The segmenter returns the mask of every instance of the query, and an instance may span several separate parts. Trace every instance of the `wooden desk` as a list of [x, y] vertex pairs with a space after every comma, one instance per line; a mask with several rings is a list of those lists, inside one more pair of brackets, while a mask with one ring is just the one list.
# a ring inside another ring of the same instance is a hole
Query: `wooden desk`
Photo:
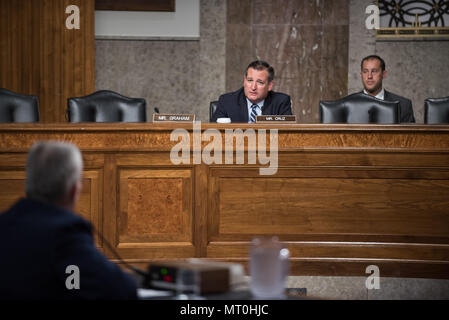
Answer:
[[[255, 235], [278, 235], [291, 251], [292, 275], [336, 275], [367, 276], [364, 269], [370, 264], [379, 265], [381, 276], [449, 278], [449, 127], [416, 125], [278, 125], [278, 172], [274, 175], [259, 175], [259, 164], [222, 164], [172, 164], [169, 151], [179, 142], [169, 140], [172, 130], [181, 126], [193, 143], [192, 125], [143, 124], [0, 124], [0, 209], [4, 210], [23, 194], [27, 151], [34, 141], [45, 139], [65, 140], [76, 144], [82, 150], [85, 163], [83, 193], [78, 206], [79, 212], [93, 223], [116, 248], [120, 255], [131, 263], [144, 265], [152, 259], [171, 259], [199, 257], [246, 263], [250, 239]], [[224, 140], [225, 129], [275, 129], [270, 125], [202, 124], [202, 133], [207, 129], [218, 129]], [[97, 237], [97, 244], [110, 259], [115, 258]], [[245, 156], [255, 150], [250, 146], [245, 146]], [[203, 151], [209, 142], [202, 141]]]

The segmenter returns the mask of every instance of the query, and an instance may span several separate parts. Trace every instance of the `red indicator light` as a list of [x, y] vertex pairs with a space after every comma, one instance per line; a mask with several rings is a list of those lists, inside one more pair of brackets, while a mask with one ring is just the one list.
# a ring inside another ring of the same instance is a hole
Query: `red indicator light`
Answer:
[[172, 277], [168, 275], [164, 275], [163, 278], [164, 281], [167, 282], [172, 282]]

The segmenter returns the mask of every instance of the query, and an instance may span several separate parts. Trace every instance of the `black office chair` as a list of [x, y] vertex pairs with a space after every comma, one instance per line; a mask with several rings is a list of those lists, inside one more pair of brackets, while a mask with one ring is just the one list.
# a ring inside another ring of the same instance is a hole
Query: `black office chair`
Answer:
[[210, 120], [208, 121], [212, 122], [213, 116], [218, 106], [218, 101], [211, 101], [210, 104], [210, 108], [209, 112]]
[[449, 96], [442, 98], [431, 98], [425, 99], [424, 104], [424, 123], [429, 124], [449, 124]]
[[399, 111], [399, 101], [384, 101], [363, 93], [356, 93], [338, 100], [332, 101], [320, 101], [319, 107], [320, 121], [322, 123], [365, 123], [390, 124], [399, 123], [400, 116]]
[[28, 95], [16, 93], [2, 88], [0, 88], [0, 122], [6, 123], [9, 122], [39, 122], [39, 108], [38, 97], [33, 95]]
[[101, 90], [86, 96], [69, 98], [67, 113], [69, 122], [146, 122], [146, 101], [142, 98], [130, 98], [108, 90]]

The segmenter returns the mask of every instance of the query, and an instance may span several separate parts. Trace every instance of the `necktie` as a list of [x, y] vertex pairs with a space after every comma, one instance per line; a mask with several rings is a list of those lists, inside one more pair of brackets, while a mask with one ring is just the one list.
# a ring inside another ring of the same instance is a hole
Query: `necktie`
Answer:
[[251, 123], [255, 123], [255, 121], [257, 114], [256, 109], [257, 111], [258, 105], [257, 106], [256, 104], [251, 106], [252, 109], [250, 117], [250, 121]]

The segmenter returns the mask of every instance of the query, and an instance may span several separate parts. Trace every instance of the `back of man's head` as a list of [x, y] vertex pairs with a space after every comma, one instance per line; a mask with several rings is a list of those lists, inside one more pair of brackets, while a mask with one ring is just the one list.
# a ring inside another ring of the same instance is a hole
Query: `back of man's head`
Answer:
[[47, 141], [43, 142], [36, 142], [31, 148], [28, 155], [26, 171], [27, 172], [26, 185], [26, 191], [27, 197], [55, 204], [60, 204], [66, 201], [72, 188], [80, 182], [83, 164], [81, 154], [78, 148], [74, 145], [69, 143], [53, 141]]

